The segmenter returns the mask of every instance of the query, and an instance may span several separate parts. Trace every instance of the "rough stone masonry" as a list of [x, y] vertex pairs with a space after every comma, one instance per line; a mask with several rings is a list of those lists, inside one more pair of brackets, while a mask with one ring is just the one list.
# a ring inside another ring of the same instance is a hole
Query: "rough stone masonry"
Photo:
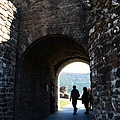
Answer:
[[48, 87], [52, 80], [54, 84], [55, 104], [55, 112], [58, 108], [58, 76], [63, 67], [70, 63], [77, 61], [84, 62], [90, 65], [91, 73], [91, 79], [93, 111], [93, 120], [120, 120], [120, 11], [120, 0], [59, 0], [60, 1], [54, 0], [0, 0], [0, 120], [41, 120], [50, 114], [50, 91]]

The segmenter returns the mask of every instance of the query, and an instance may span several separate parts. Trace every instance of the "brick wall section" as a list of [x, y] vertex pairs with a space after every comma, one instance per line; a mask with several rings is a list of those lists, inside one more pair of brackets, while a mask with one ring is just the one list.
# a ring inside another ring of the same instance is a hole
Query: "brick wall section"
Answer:
[[[50, 114], [50, 98], [49, 93], [50, 95], [50, 90], [46, 91], [46, 85], [50, 85], [50, 81], [53, 81], [55, 84], [55, 111], [56, 111], [58, 107], [58, 103], [57, 99], [58, 95], [58, 85], [57, 83], [58, 79], [55, 79], [56, 73], [58, 70], [59, 66], [61, 66], [62, 62], [66, 62], [64, 60], [68, 58], [69, 61], [70, 57], [75, 57], [76, 59], [76, 53], [78, 57], [81, 47], [76, 42], [71, 40], [66, 37], [60, 36], [55, 37], [57, 36], [51, 37], [52, 36], [48, 37], [45, 37], [44, 40], [39, 39], [39, 41], [36, 41], [33, 46], [29, 48], [30, 49], [26, 51], [27, 53], [23, 58], [23, 60], [20, 68], [18, 80], [16, 82], [17, 87], [16, 88], [16, 104], [15, 109], [16, 107], [15, 114], [15, 119], [18, 120], [37, 119], [42, 119]], [[82, 52], [83, 54], [83, 49]]]
[[120, 5], [118, 1], [112, 0], [105, 0], [99, 1], [101, 0], [95, 0], [92, 6], [92, 10], [90, 12], [89, 20], [93, 20], [93, 23], [91, 23], [92, 29], [91, 27], [89, 36], [90, 35], [89, 43], [90, 49], [89, 47], [90, 62], [92, 82], [93, 92], [93, 107], [94, 119], [97, 120], [116, 120], [120, 119], [120, 105], [119, 101], [120, 97], [120, 23], [119, 18], [120, 20], [120, 15], [119, 11], [120, 9]]
[[47, 0], [41, 1], [25, 1], [23, 0], [23, 1], [19, 3], [20, 17], [20, 29], [19, 33], [20, 33], [19, 37], [20, 41], [19, 42], [21, 49], [25, 51], [28, 46], [34, 41], [44, 36], [54, 34], [60, 34], [67, 35], [75, 39], [83, 44], [86, 48], [87, 50], [87, 36], [86, 38], [84, 37], [88, 34], [85, 31], [84, 25], [86, 20], [85, 15], [83, 8], [83, 3], [80, 1], [73, 1], [69, 0], [69, 1], [64, 0], [56, 1]]
[[[69, 1], [63, 0], [58, 1], [56, 0], [49, 0], [39, 1], [41, 0], [34, 1], [32, 0], [28, 1], [22, 0], [18, 0], [14, 3], [18, 5], [20, 14], [19, 19], [19, 36], [18, 43], [19, 47], [18, 56], [18, 62], [21, 62], [21, 56], [23, 57], [24, 52], [28, 49], [30, 45], [31, 45], [36, 41], [45, 36], [50, 35], [56, 34], [67, 35], [72, 38], [76, 39], [78, 41], [87, 48], [87, 40], [86, 34], [88, 37], [88, 32], [85, 31], [85, 27], [84, 26], [86, 20], [82, 2], [81, 1], [77, 1], [67, 0]], [[35, 78], [31, 78], [31, 80], [27, 80], [28, 76], [27, 78], [29, 72], [25, 72], [27, 73], [25, 77], [23, 77], [22, 78], [24, 69], [20, 68], [21, 69], [18, 74], [20, 74], [18, 76], [16, 86], [17, 84], [16, 90], [17, 98], [16, 96], [15, 119], [17, 120], [21, 119], [25, 120], [28, 119], [32, 119], [34, 115], [35, 120], [36, 119], [41, 119], [46, 116], [50, 114], [49, 112], [50, 112], [49, 108], [50, 108], [49, 102], [48, 101], [46, 105], [46, 96], [47, 94], [45, 92], [43, 93], [44, 99], [40, 98], [41, 95], [36, 97], [39, 99], [38, 105], [34, 105], [32, 106], [39, 107], [37, 109], [33, 107], [31, 111], [26, 110], [29, 108], [29, 104], [27, 104], [27, 95], [25, 94], [29, 94], [30, 91], [26, 92], [21, 92], [20, 94], [20, 91], [24, 89], [24, 91], [28, 88], [24, 87], [21, 86], [24, 86], [24, 82], [21, 81], [28, 81], [28, 87], [31, 88], [30, 86], [30, 82], [32, 81], [33, 83], [34, 79]], [[38, 73], [41, 75], [40, 80], [42, 84], [42, 86], [46, 86], [47, 82], [44, 81], [48, 81], [50, 82], [51, 80], [55, 81], [53, 76], [55, 76], [55, 69], [53, 65], [53, 63], [60, 61], [60, 57], [60, 54], [59, 57], [54, 55], [52, 56], [56, 57], [56, 60], [52, 61], [52, 59], [51, 52], [50, 55], [46, 55], [51, 57], [51, 58], [45, 57], [47, 58], [45, 59], [42, 54], [41, 57], [44, 61], [40, 60], [39, 62], [37, 61], [39, 65], [37, 66], [40, 66], [38, 70], [42, 72]], [[47, 68], [42, 66], [42, 64], [47, 64], [45, 63], [46, 59], [48, 58], [49, 63], [48, 61], [47, 65], [48, 69], [52, 71], [53, 72], [43, 71]], [[22, 97], [26, 96], [22, 102], [20, 99]], [[37, 50], [35, 53], [32, 50], [31, 55], [36, 54]], [[58, 94], [56, 89], [56, 100], [57, 102], [57, 94]], [[56, 101], [55, 107], [56, 105], [55, 109], [58, 107]], [[22, 62], [22, 66], [26, 65], [24, 64], [26, 63]], [[39, 88], [40, 92], [44, 88]], [[40, 93], [37, 90], [35, 94]], [[42, 52], [42, 48], [38, 50]], [[47, 96], [47, 100], [49, 100], [49, 96]], [[39, 79], [38, 75], [34, 75], [38, 77], [36, 78]], [[30, 96], [30, 98], [30, 103], [32, 100]], [[26, 104], [26, 107], [24, 107], [24, 104]], [[66, 58], [61, 58], [61, 60], [64, 59]], [[39, 46], [40, 48], [43, 44]], [[50, 44], [48, 43], [46, 42], [46, 44]], [[23, 58], [27, 60], [29, 59]], [[33, 65], [35, 61], [34, 60]]]
[[18, 27], [17, 22], [18, 24], [17, 10], [15, 6], [9, 1], [5, 0], [0, 0], [0, 120], [11, 120], [13, 119], [13, 115], [14, 97], [14, 87], [15, 75], [16, 53], [16, 48], [18, 31]]
[[[20, 83], [19, 90], [19, 97], [18, 101], [15, 102], [19, 103], [15, 105], [17, 105], [16, 110], [15, 120], [31, 120], [35, 119], [37, 120], [41, 120], [45, 117], [50, 114], [49, 111], [50, 111], [49, 107], [50, 105], [49, 92], [46, 91], [46, 84], [49, 84], [49, 76], [47, 80], [45, 76], [46, 73], [46, 76], [50, 73], [41, 67], [39, 70], [39, 75], [38, 72], [34, 69], [33, 65], [29, 64], [28, 65], [28, 60], [27, 63], [23, 63], [23, 65], [21, 69], [20, 76], [21, 74], [19, 85]], [[18, 95], [18, 92], [17, 93]]]
[[[46, 101], [49, 95], [46, 95], [45, 90], [43, 90], [49, 82], [48, 81], [54, 80], [55, 73], [54, 69], [54, 65], [48, 64], [52, 61], [43, 64], [39, 62], [41, 55], [36, 63], [40, 65], [40, 69], [36, 65], [32, 64], [32, 52], [36, 53], [36, 51], [30, 51], [28, 57], [23, 60], [21, 65], [19, 71], [16, 71], [16, 57], [18, 58], [17, 65], [19, 65], [18, 62], [21, 62], [21, 57], [28, 47], [34, 42], [44, 36], [54, 34], [58, 34], [67, 35], [75, 39], [83, 45], [87, 51], [88, 46], [87, 42], [88, 34], [88, 29], [85, 25], [86, 20], [86, 16], [83, 8], [85, 7], [81, 1], [63, 0], [58, 1], [52, 0], [46, 0], [42, 1], [38, 0], [11, 0], [11, 2], [6, 0], [0, 0], [0, 120], [12, 120], [15, 112], [15, 118], [13, 119], [19, 120], [23, 119], [23, 120], [35, 118], [36, 119], [41, 119], [48, 115], [49, 115], [49, 102]], [[93, 98], [93, 111], [95, 120], [120, 120], [120, 106], [119, 102], [120, 94], [120, 40], [119, 15], [119, 11], [120, 5], [118, 4], [118, 0], [95, 0], [92, 4], [92, 9], [89, 13], [87, 19], [90, 27], [91, 27], [89, 35], [90, 36], [89, 43], [89, 53], [91, 61], [90, 63], [91, 71]], [[35, 94], [40, 94], [39, 90], [43, 92], [44, 99], [39, 95], [35, 98]], [[17, 72], [16, 88], [14, 91], [15, 76], [15, 72]], [[16, 100], [15, 105], [15, 111], [13, 111], [14, 103], [14, 92], [16, 92], [15, 97]], [[44, 101], [43, 105], [39, 111], [37, 107], [42, 105], [40, 101]], [[19, 18], [18, 15], [18, 11], [12, 2], [13, 2], [15, 3], [19, 9]], [[34, 99], [38, 105], [34, 105]], [[24, 81], [29, 77], [28, 81]], [[18, 28], [18, 21], [19, 23], [19, 31]], [[38, 83], [40, 79], [42, 82]], [[40, 48], [35, 50], [41, 50]], [[16, 54], [16, 49], [17, 50], [17, 57]], [[25, 114], [21, 111], [25, 111]], [[33, 67], [35, 68], [33, 72]], [[27, 111], [28, 107], [30, 109]], [[28, 86], [26, 87], [26, 83]], [[35, 92], [31, 94], [31, 92]], [[32, 105], [33, 107], [29, 106]]]

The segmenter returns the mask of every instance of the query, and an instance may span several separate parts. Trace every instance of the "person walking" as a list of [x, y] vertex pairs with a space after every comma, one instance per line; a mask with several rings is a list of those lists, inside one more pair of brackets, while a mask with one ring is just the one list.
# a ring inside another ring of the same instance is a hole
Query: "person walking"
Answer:
[[74, 84], [73, 89], [71, 92], [70, 97], [70, 102], [72, 98], [72, 104], [74, 109], [74, 113], [72, 114], [76, 114], [78, 108], [76, 107], [77, 103], [77, 100], [80, 95], [79, 96], [79, 91], [77, 90], [75, 85]]
[[89, 94], [86, 87], [83, 87], [83, 94], [81, 100], [82, 98], [82, 104], [84, 104], [86, 110], [87, 111], [83, 113], [85, 114], [89, 114]]

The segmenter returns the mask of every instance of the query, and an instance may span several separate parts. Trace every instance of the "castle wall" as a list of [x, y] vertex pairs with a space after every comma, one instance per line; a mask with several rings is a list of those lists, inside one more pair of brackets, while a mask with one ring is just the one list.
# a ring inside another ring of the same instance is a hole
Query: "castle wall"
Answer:
[[[73, 56], [72, 53], [72, 42], [68, 43], [63, 41], [63, 44], [62, 42], [62, 38], [56, 37], [56, 41], [55, 43], [53, 42], [55, 39], [54, 35], [71, 37], [70, 38], [75, 40], [85, 47], [86, 51], [88, 48], [87, 44], [88, 36], [88, 31], [85, 31], [85, 27], [86, 16], [83, 9], [84, 5], [81, 1], [75, 2], [77, 1], [68, 1], [64, 0], [56, 1], [51, 0], [37, 1], [26, 1], [22, 0], [24, 1], [18, 1], [19, 13], [19, 29], [18, 44], [19, 48], [17, 52], [18, 57], [17, 66], [18, 66], [19, 70], [17, 72], [17, 79], [16, 86], [17, 84], [16, 91], [17, 91], [15, 101], [15, 118], [16, 120], [37, 119], [41, 119], [49, 115], [50, 113], [50, 104], [48, 101], [46, 104], [46, 98], [49, 102], [50, 98], [49, 100], [48, 92], [42, 92], [41, 93], [42, 89], [46, 90], [46, 85], [49, 85], [50, 81], [54, 81], [55, 85], [55, 91], [56, 97], [55, 110], [57, 110], [58, 105], [57, 100], [58, 82], [54, 79], [56, 71], [60, 65], [58, 64], [62, 64], [62, 60], [67, 59], [69, 60], [71, 56], [71, 58], [81, 53], [77, 52], [77, 53], [73, 51]], [[31, 107], [28, 103], [28, 98], [29, 100], [30, 98], [29, 103], [33, 102], [33, 98], [31, 93], [33, 85], [31, 85], [31, 82], [35, 84], [38, 81], [43, 88], [39, 87], [37, 92], [33, 90], [35, 94], [39, 94], [35, 98], [40, 100], [39, 101], [37, 105], [33, 103]], [[25, 70], [28, 67], [31, 71], [32, 67], [34, 66], [35, 68], [39, 66], [36, 71], [34, 68], [34, 77], [31, 77], [30, 81], [29, 79], [28, 81], [28, 76], [32, 76], [30, 72], [25, 72], [24, 76], [24, 78], [22, 72], [23, 74]], [[19, 63], [23, 66], [27, 65], [23, 62], [25, 60], [32, 65], [32, 66], [22, 67], [19, 67]], [[64, 52], [64, 48], [64, 46], [62, 50], [61, 48], [66, 44], [65, 49], [68, 44], [69, 49], [71, 48], [70, 52], [68, 52], [70, 50], [65, 50], [67, 52]], [[46, 36], [48, 36], [48, 40], [43, 43], [45, 35]], [[37, 40], [39, 45], [39, 46], [34, 44]], [[78, 48], [78, 45], [75, 51], [76, 51], [83, 48]], [[30, 54], [28, 59], [25, 54]], [[59, 48], [59, 43], [61, 44], [61, 47]], [[39, 71], [39, 75], [35, 73]], [[23, 60], [22, 62], [20, 58], [25, 59]], [[57, 40], [58, 38], [59, 42], [57, 44]], [[56, 48], [58, 45], [58, 51]], [[27, 87], [24, 86], [27, 83]], [[34, 64], [39, 64], [35, 66], [34, 65]], [[45, 97], [42, 99], [43, 95]], [[53, 37], [53, 39], [49, 39], [51, 38]], [[69, 55], [70, 54], [70, 57], [68, 57]], [[23, 98], [24, 96], [24, 99], [20, 99]], [[17, 3], [16, 0], [15, 3]], [[37, 80], [35, 80], [36, 77]], [[28, 109], [30, 107], [29, 111]], [[36, 47], [33, 46], [35, 45]], [[38, 47], [39, 49], [36, 48]], [[29, 49], [31, 48], [32, 50]], [[36, 58], [35, 60], [33, 59]], [[22, 81], [27, 81], [25, 82]]]
[[14, 95], [15, 77], [15, 73], [16, 67], [15, 69], [16, 63], [16, 50], [17, 46], [18, 28], [18, 22], [19, 20], [17, 8], [15, 6], [12, 2], [5, 0], [0, 0], [0, 118], [1, 120], [6, 119], [12, 120], [13, 119], [14, 109]]
[[89, 36], [90, 34], [89, 43], [89, 47], [90, 45], [89, 51], [90, 59], [91, 75], [92, 81], [93, 101], [93, 107], [94, 119], [97, 120], [119, 120], [120, 118], [120, 106], [119, 102], [120, 96], [120, 20], [119, 22], [120, 15], [119, 11], [120, 9], [120, 5], [118, 1], [112, 0], [113, 1], [105, 0], [102, 1], [96, 0], [92, 6], [92, 8], [89, 21], [94, 21], [92, 22], [91, 22], [92, 28], [90, 29]]
[[20, 4], [19, 10], [20, 12], [20, 29], [19, 34], [20, 32], [19, 39], [19, 46], [21, 47], [21, 51], [25, 51], [26, 49], [31, 43], [44, 36], [55, 34], [67, 35], [75, 39], [81, 43], [87, 49], [88, 45], [87, 47], [88, 32], [86, 32], [84, 26], [85, 26], [86, 16], [83, 8], [84, 6], [84, 4], [80, 1], [73, 1], [69, 0], [69, 1], [64, 0], [56, 1], [49, 0], [39, 1], [25, 1], [23, 0]]
[[[62, 0], [57, 1], [53, 0], [46, 0], [42, 1], [38, 0], [0, 0], [0, 120], [12, 120], [13, 118], [17, 120], [30, 119], [41, 119], [50, 114], [49, 111], [49, 105], [50, 103], [46, 101], [49, 97], [48, 93], [46, 93], [46, 84], [47, 86], [52, 79], [56, 86], [56, 92], [57, 90], [57, 79], [56, 74], [60, 67], [66, 62], [74, 59], [72, 58], [83, 60], [89, 62], [88, 57], [86, 53], [82, 47], [89, 51], [91, 74], [92, 85], [93, 107], [94, 120], [120, 120], [120, 106], [119, 102], [120, 96], [120, 23], [119, 19], [120, 13], [120, 5], [118, 0], [94, 0], [88, 10], [85, 13], [84, 8], [85, 6], [82, 1]], [[42, 95], [45, 98], [41, 98], [39, 94], [42, 90], [43, 91]], [[90, 27], [89, 36], [89, 42], [88, 39], [88, 31]], [[50, 36], [44, 40], [43, 36]], [[82, 46], [80, 46], [73, 40], [75, 40]], [[43, 105], [40, 110], [37, 108]], [[38, 43], [34, 44], [35, 41], [39, 41]], [[59, 45], [56, 40], [59, 40]], [[57, 37], [53, 36], [57, 34]], [[56, 93], [56, 99], [57, 97], [57, 91]], [[33, 102], [36, 101], [36, 104]], [[54, 42], [50, 42], [50, 40]], [[25, 113], [24, 115], [23, 110]]]

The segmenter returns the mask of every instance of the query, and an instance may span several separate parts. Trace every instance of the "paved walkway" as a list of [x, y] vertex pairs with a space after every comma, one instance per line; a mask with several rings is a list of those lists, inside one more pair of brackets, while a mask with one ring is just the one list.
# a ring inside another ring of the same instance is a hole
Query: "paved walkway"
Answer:
[[77, 104], [78, 110], [76, 115], [73, 115], [73, 108], [71, 104], [67, 105], [68, 106], [62, 107], [64, 108], [60, 110], [54, 114], [52, 114], [43, 120], [92, 120], [92, 112], [91, 110], [89, 115], [86, 115], [84, 114], [85, 110], [84, 105], [80, 103], [82, 102], [79, 100], [78, 101], [78, 106]]

